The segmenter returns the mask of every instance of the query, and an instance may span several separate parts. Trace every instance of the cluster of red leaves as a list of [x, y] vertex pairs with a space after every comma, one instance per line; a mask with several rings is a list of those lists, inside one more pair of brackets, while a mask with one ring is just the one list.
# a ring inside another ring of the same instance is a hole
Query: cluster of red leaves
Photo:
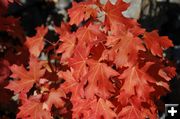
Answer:
[[[170, 91], [168, 83], [176, 74], [175, 69], [163, 55], [163, 50], [173, 46], [172, 42], [166, 37], [159, 36], [157, 31], [147, 32], [139, 26], [136, 20], [126, 18], [121, 14], [130, 6], [122, 0], [117, 0], [116, 4], [112, 5], [109, 1], [105, 4], [101, 4], [98, 0], [89, 0], [86, 2], [72, 3], [72, 7], [68, 11], [70, 21], [66, 23], [62, 23], [60, 27], [55, 27], [55, 31], [59, 36], [59, 41], [49, 49], [53, 49], [55, 56], [49, 58], [47, 62], [39, 59], [40, 54], [44, 51], [48, 51], [48, 49], [45, 45], [45, 36], [49, 29], [43, 26], [36, 28], [37, 32], [35, 36], [31, 37], [27, 37], [24, 46], [28, 48], [30, 54], [29, 57], [29, 65], [21, 65], [13, 64], [10, 68], [12, 75], [9, 77], [13, 78], [5, 88], [12, 90], [14, 94], [18, 94], [18, 98], [21, 103], [17, 117], [18, 118], [39, 119], [49, 119], [53, 116], [58, 116], [66, 118], [99, 119], [103, 118], [108, 119], [120, 118], [121, 119], [143, 119], [147, 118], [154, 119], [158, 118], [157, 115], [157, 107], [155, 103], [158, 99], [168, 91]], [[72, 32], [71, 25], [76, 25], [78, 29]], [[52, 62], [56, 59], [56, 63]], [[3, 23], [1, 26], [5, 27]]]

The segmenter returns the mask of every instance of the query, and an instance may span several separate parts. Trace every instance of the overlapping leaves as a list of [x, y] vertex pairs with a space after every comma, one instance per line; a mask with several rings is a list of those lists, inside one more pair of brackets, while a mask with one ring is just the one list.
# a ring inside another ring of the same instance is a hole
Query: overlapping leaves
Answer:
[[[157, 109], [153, 101], [158, 100], [160, 96], [169, 90], [168, 81], [175, 76], [175, 68], [169, 65], [165, 57], [163, 57], [163, 50], [173, 46], [172, 42], [166, 37], [162, 37], [158, 35], [157, 31], [147, 32], [139, 26], [136, 20], [126, 18], [121, 14], [130, 6], [122, 0], [118, 0], [114, 5], [109, 1], [105, 4], [101, 4], [100, 0], [87, 0], [89, 1], [79, 3], [73, 2], [72, 7], [68, 11], [70, 21], [66, 23], [62, 23], [60, 28], [55, 28], [56, 33], [59, 35], [58, 47], [54, 47], [54, 54], [61, 57], [58, 59], [50, 59], [48, 63], [40, 60], [38, 58], [43, 51], [45, 41], [44, 37], [47, 32], [47, 27], [37, 27], [37, 34], [33, 37], [27, 39], [24, 45], [28, 48], [31, 56], [30, 57], [29, 66], [18, 66], [14, 64], [10, 68], [12, 72], [11, 76], [13, 79], [6, 88], [20, 94], [19, 99], [23, 102], [20, 107], [20, 111], [17, 116], [19, 118], [33, 118], [38, 119], [43, 118], [47, 119], [53, 117], [52, 109], [53, 105], [61, 116], [66, 113], [72, 116], [68, 118], [99, 119], [111, 119], [118, 118], [127, 119], [156, 118], [157, 113]], [[59, 78], [55, 81], [50, 81], [46, 75], [55, 73]], [[70, 30], [71, 25], [76, 25], [78, 29], [74, 31]], [[33, 87], [33, 94], [28, 94]], [[104, 17], [104, 20], [103, 20], [99, 17]], [[160, 93], [157, 91], [159, 90], [163, 91]], [[55, 65], [58, 61], [59, 65]], [[51, 63], [55, 60], [57, 62]]]

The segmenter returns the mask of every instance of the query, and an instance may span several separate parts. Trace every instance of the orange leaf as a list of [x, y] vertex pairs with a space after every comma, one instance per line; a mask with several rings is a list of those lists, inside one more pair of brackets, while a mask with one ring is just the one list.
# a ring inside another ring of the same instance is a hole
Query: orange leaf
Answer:
[[56, 53], [62, 53], [61, 62], [64, 63], [68, 60], [67, 59], [71, 57], [74, 51], [76, 40], [76, 38], [74, 34], [65, 33], [67, 34], [60, 38], [62, 39], [59, 39], [63, 42], [56, 51]]
[[145, 50], [141, 40], [140, 39], [136, 37], [134, 38], [132, 34], [129, 32], [126, 33], [122, 33], [117, 35], [109, 36], [107, 42], [106, 41], [106, 46], [111, 48], [109, 51], [109, 49], [104, 51], [103, 55], [103, 59], [107, 59], [113, 61], [119, 67], [125, 66], [124, 67], [133, 65], [137, 61], [138, 57], [138, 52], [141, 50]]
[[[10, 82], [8, 86], [6, 86], [6, 88], [11, 90], [15, 92], [16, 93], [23, 92], [27, 93], [32, 87], [34, 84], [35, 83], [44, 75], [45, 71], [45, 69], [42, 69], [43, 63], [44, 62], [41, 62], [37, 61], [37, 59], [33, 57], [30, 58], [29, 69], [31, 70], [27, 71], [22, 65], [20, 66], [14, 65], [10, 68], [12, 72], [13, 73], [11, 77], [15, 79], [16, 80], [10, 81]], [[20, 80], [17, 80], [18, 79]]]
[[151, 51], [152, 54], [156, 56], [156, 55], [160, 57], [162, 57], [163, 50], [173, 46], [173, 45], [172, 41], [167, 38], [169, 37], [160, 37], [155, 29], [154, 31], [150, 32], [145, 32], [144, 37], [145, 44], [147, 48]]
[[[154, 88], [147, 82], [145, 78], [147, 78], [143, 75], [146, 74], [142, 71], [136, 66], [132, 67], [131, 69], [131, 67], [125, 70], [119, 77], [119, 79], [124, 79], [124, 82], [122, 86], [120, 91], [120, 95], [118, 96], [119, 100], [123, 105], [127, 104], [130, 97], [137, 95], [137, 97], [138, 97], [144, 101], [147, 101], [150, 97], [150, 93], [154, 91]], [[122, 95], [121, 96], [121, 91], [124, 94]], [[123, 96], [126, 95], [126, 97]]]
[[50, 119], [52, 118], [51, 115], [50, 111], [48, 111], [44, 109], [43, 108], [43, 103], [39, 102], [39, 100], [37, 99], [32, 99], [35, 97], [30, 97], [30, 98], [25, 100], [25, 101], [21, 107], [19, 107], [20, 111], [17, 115], [17, 118], [21, 118], [32, 119]]
[[43, 26], [39, 27], [36, 28], [37, 32], [35, 36], [30, 38], [28, 37], [25, 43], [25, 44], [29, 49], [30, 54], [36, 57], [38, 57], [43, 49], [44, 47], [44, 37], [48, 30], [49, 29]]
[[95, 94], [100, 96], [101, 97], [106, 98], [110, 96], [112, 91], [113, 93], [114, 91], [114, 87], [111, 81], [110, 82], [110, 77], [116, 76], [120, 74], [111, 68], [112, 67], [106, 66], [108, 65], [104, 63], [100, 63], [92, 60], [90, 61], [89, 59], [88, 63], [90, 67], [90, 69], [88, 73], [83, 79], [83, 80], [87, 80], [88, 82], [87, 88], [86, 86], [85, 89], [85, 96], [88, 98], [93, 98]]
[[114, 106], [110, 101], [102, 99], [103, 98], [99, 98], [98, 102], [96, 103], [93, 110], [94, 110], [94, 113], [92, 115], [93, 118], [96, 119], [101, 119], [103, 117], [105, 119], [112, 119], [117, 118], [117, 116], [115, 112], [114, 113], [113, 108], [116, 108]]
[[82, 77], [86, 75], [87, 71], [87, 63], [86, 63], [88, 58], [89, 52], [89, 48], [87, 48], [83, 45], [79, 45], [75, 48], [74, 53], [74, 57], [69, 59], [69, 66], [73, 68], [73, 75], [76, 79], [77, 80], [78, 80]]
[[105, 36], [100, 30], [100, 25], [90, 24], [86, 27], [86, 26], [79, 28], [76, 34], [79, 42], [80, 42], [80, 44], [85, 42], [87, 44], [93, 43], [98, 40], [105, 40], [106, 37]]
[[97, 13], [96, 9], [93, 8], [93, 4], [90, 2], [83, 2], [79, 3], [73, 2], [73, 6], [72, 8], [68, 10], [68, 13], [70, 17], [70, 23], [69, 21], [70, 25], [77, 24], [75, 25], [79, 25], [83, 20], [86, 20], [92, 16], [92, 17], [96, 17], [96, 11]]
[[47, 100], [44, 102], [44, 105], [47, 105], [47, 110], [49, 110], [50, 111], [53, 105], [57, 108], [62, 108], [64, 104], [64, 101], [61, 99], [66, 97], [66, 96], [64, 92], [61, 88], [57, 88], [59, 89], [54, 90], [56, 89], [51, 89]]

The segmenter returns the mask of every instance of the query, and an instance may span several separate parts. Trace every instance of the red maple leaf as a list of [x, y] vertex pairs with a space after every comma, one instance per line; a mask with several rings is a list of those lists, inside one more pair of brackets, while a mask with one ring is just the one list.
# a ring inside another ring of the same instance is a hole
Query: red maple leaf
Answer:
[[176, 69], [173, 67], [167, 66], [169, 67], [164, 67], [161, 69], [160, 69], [158, 73], [159, 73], [159, 75], [168, 81], [170, 81], [174, 76], [175, 78], [176, 73]]
[[55, 27], [55, 32], [58, 34], [62, 37], [66, 35], [66, 33], [70, 33], [70, 25], [66, 23], [63, 22], [63, 24], [62, 22], [60, 27]]
[[127, 9], [129, 6], [129, 4], [128, 4], [122, 0], [118, 0], [114, 6], [109, 0], [106, 4], [103, 9], [105, 13], [105, 22], [104, 22], [107, 27], [111, 27], [109, 28], [114, 32], [116, 32], [117, 28], [117, 26], [122, 26], [122, 25], [127, 28], [131, 28], [135, 26], [138, 26], [138, 23], [133, 19], [129, 19], [124, 17], [122, 13], [123, 11], [127, 10]]
[[100, 118], [109, 119], [113, 119], [117, 117], [116, 113], [112, 110], [115, 108], [113, 104], [110, 101], [102, 99], [101, 97], [99, 100], [98, 98], [98, 102], [96, 99], [91, 100], [89, 99], [86, 100], [82, 99], [78, 102], [80, 103], [75, 104], [75, 106], [73, 108], [73, 117], [76, 118], [94, 119], [102, 119]]
[[104, 58], [102, 59], [107, 59], [113, 61], [119, 67], [125, 66], [130, 66], [134, 64], [138, 58], [138, 52], [141, 50], [145, 50], [140, 39], [136, 37], [134, 38], [132, 34], [128, 32], [126, 33], [125, 33], [121, 32], [123, 33], [113, 36], [109, 36], [107, 42], [106, 41], [106, 46], [112, 48], [110, 49], [105, 50], [102, 57]]
[[73, 2], [73, 6], [72, 8], [68, 10], [68, 13], [70, 17], [71, 18], [69, 23], [72, 25], [74, 24], [78, 25], [84, 20], [86, 20], [92, 16], [92, 17], [96, 17], [97, 12], [95, 8], [94, 10], [93, 4], [90, 2], [83, 2], [79, 3]]
[[123, 109], [119, 112], [118, 117], [122, 119], [143, 119], [147, 118], [154, 119], [158, 118], [157, 115], [157, 110], [154, 110], [155, 107], [156, 109], [155, 105], [152, 104], [151, 106], [153, 107], [149, 108], [146, 107], [146, 108], [143, 107], [141, 101], [138, 101], [140, 100], [136, 97], [131, 97], [133, 98], [129, 101], [129, 105], [126, 106], [122, 108]]
[[173, 46], [173, 44], [171, 40], [169, 40], [167, 36], [160, 37], [155, 29], [154, 31], [150, 32], [145, 32], [144, 37], [145, 44], [148, 49], [150, 50], [153, 55], [156, 55], [162, 57], [163, 51], [163, 50]]
[[74, 53], [74, 54], [73, 58], [70, 58], [69, 61], [69, 66], [73, 68], [73, 75], [76, 79], [77, 80], [78, 80], [82, 77], [86, 75], [87, 71], [87, 61], [89, 53], [89, 48], [87, 48], [83, 45], [79, 45], [75, 48]]
[[61, 86], [63, 90], [67, 93], [69, 92], [73, 92], [75, 88], [73, 88], [77, 86], [75, 85], [78, 85], [78, 81], [74, 79], [73, 75], [72, 77], [72, 72], [71, 72], [68, 70], [65, 72], [62, 71], [58, 72], [58, 76], [66, 81], [61, 85], [63, 86]]
[[28, 99], [27, 96], [23, 94], [20, 94], [20, 98], [22, 101], [22, 106], [18, 109], [20, 109], [20, 111], [17, 115], [17, 118], [21, 118], [36, 119], [41, 119], [39, 118], [47, 119], [51, 118], [51, 109], [53, 105], [57, 108], [62, 108], [64, 105], [64, 101], [61, 99], [66, 97], [65, 93], [61, 90], [63, 89], [57, 88], [59, 89], [51, 89], [48, 95], [47, 100], [43, 101], [42, 100], [43, 95], [39, 94], [34, 96], [30, 96]]
[[91, 100], [89, 99], [90, 100], [80, 99], [75, 101], [77, 102], [72, 105], [74, 105], [72, 110], [73, 112], [73, 118], [83, 118], [92, 119], [95, 117], [92, 117], [93, 110], [94, 110], [92, 106], [93, 105], [97, 103], [96, 99]]
[[41, 103], [39, 99], [41, 98], [41, 95], [36, 95], [38, 96], [33, 96], [28, 99], [25, 99], [25, 100], [22, 106], [19, 107], [20, 110], [17, 115], [17, 118], [21, 118], [32, 119], [48, 119], [52, 118], [50, 111], [44, 109], [43, 103]]
[[6, 88], [11, 90], [15, 92], [16, 93], [22, 92], [27, 93], [38, 80], [44, 75], [45, 71], [45, 69], [42, 69], [42, 67], [44, 63], [45, 62], [39, 62], [35, 57], [31, 57], [30, 59], [29, 66], [29, 71], [26, 70], [22, 65], [20, 66], [14, 65], [10, 67], [11, 70], [13, 74], [10, 76], [16, 80], [10, 81], [10, 82], [8, 86], [6, 86]]
[[105, 40], [106, 37], [105, 36], [103, 33], [102, 31], [101, 33], [100, 26], [101, 25], [92, 24], [88, 24], [90, 25], [79, 28], [76, 34], [76, 35], [78, 39], [78, 41], [80, 44], [86, 42], [84, 43], [90, 44], [91, 42], [91, 44], [98, 40], [103, 41], [101, 40]]
[[[150, 93], [154, 91], [154, 88], [146, 81], [146, 77], [144, 76], [145, 72], [144, 74], [143, 70], [139, 69], [138, 66], [134, 66], [134, 67], [126, 69], [119, 77], [119, 79], [124, 79], [124, 82], [122, 86], [120, 92], [121, 90], [119, 97], [118, 95], [119, 100], [123, 105], [128, 103], [129, 102], [129, 98], [136, 95], [144, 101], [147, 101], [150, 97]], [[122, 96], [121, 94], [122, 92]]]
[[81, 99], [83, 92], [81, 88], [82, 87], [82, 83], [81, 85], [80, 82], [73, 77], [73, 75], [71, 71], [67, 70], [66, 72], [61, 72], [63, 71], [58, 72], [58, 76], [66, 81], [61, 85], [61, 88], [67, 93], [71, 92], [72, 94], [71, 101], [74, 102], [75, 102], [75, 104], [80, 102], [81, 100]]
[[96, 95], [95, 94], [100, 96], [101, 97], [105, 98], [105, 99], [110, 96], [110, 92], [114, 92], [114, 87], [111, 81], [110, 82], [110, 77], [116, 76], [120, 74], [111, 68], [112, 67], [106, 66], [108, 65], [104, 63], [100, 63], [92, 60], [90, 60], [89, 59], [88, 64], [90, 67], [90, 69], [86, 76], [82, 79], [88, 81], [88, 85], [85, 88], [85, 96], [88, 98], [92, 98]]
[[113, 109], [116, 108], [114, 106], [110, 101], [102, 99], [103, 98], [99, 98], [99, 99], [93, 106], [94, 113], [92, 115], [92, 119], [94, 118], [95, 119], [101, 119], [103, 117], [105, 119], [112, 119], [117, 118], [117, 116]]
[[52, 110], [51, 109], [53, 105], [57, 108], [62, 108], [64, 105], [64, 100], [63, 102], [62, 98], [66, 98], [66, 94], [64, 92], [61, 88], [57, 88], [59, 89], [54, 90], [56, 89], [51, 89], [48, 95], [48, 99], [45, 101], [43, 105], [47, 105], [44, 107], [48, 110]]
[[65, 33], [67, 34], [65, 35], [64, 35], [60, 38], [60, 42], [61, 40], [63, 42], [56, 51], [56, 53], [62, 53], [61, 61], [62, 63], [66, 63], [68, 58], [70, 58], [72, 55], [73, 54], [76, 42], [76, 38], [74, 34]]
[[37, 31], [36, 35], [32, 37], [28, 37], [25, 43], [25, 44], [29, 50], [30, 54], [37, 57], [39, 56], [44, 47], [44, 37], [48, 30], [48, 28], [43, 26], [39, 27], [37, 27], [36, 30]]

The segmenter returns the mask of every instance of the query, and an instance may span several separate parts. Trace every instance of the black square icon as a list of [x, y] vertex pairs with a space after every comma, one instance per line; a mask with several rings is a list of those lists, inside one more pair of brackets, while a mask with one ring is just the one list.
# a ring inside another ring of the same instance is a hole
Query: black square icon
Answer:
[[180, 105], [178, 104], [165, 104], [165, 119], [180, 119]]

